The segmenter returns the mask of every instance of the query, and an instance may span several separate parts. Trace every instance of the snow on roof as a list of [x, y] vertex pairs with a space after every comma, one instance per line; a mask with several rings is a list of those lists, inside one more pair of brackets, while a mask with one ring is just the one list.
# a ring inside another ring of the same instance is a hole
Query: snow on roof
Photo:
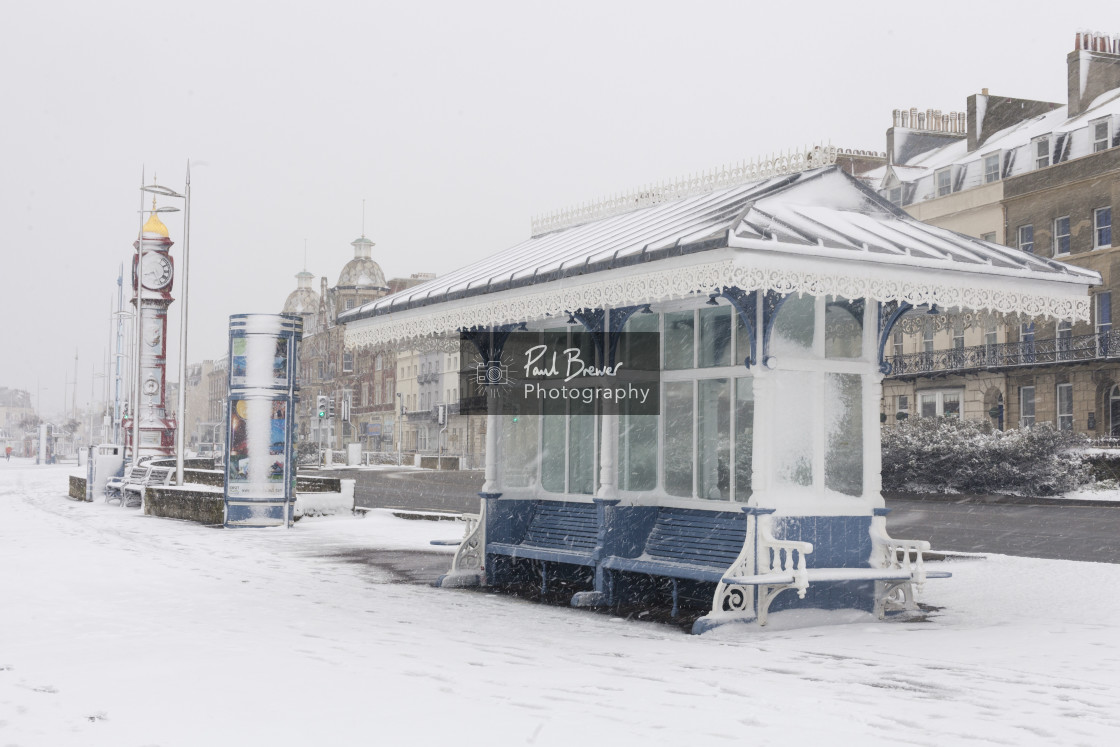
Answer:
[[[906, 162], [904, 166], [894, 167], [897, 174], [900, 169], [909, 167], [906, 178], [899, 174], [901, 181], [912, 181], [934, 170], [975, 160], [995, 151], [1007, 151], [1029, 145], [1036, 138], [1048, 135], [1068, 134], [1087, 127], [1093, 121], [1103, 117], [1120, 115], [1120, 89], [1115, 89], [1098, 96], [1084, 112], [1072, 118], [1068, 118], [1068, 107], [1063, 105], [1048, 112], [1022, 121], [993, 134], [973, 151], [967, 151], [967, 142], [962, 139], [920, 154]], [[1071, 139], [1070, 152], [1061, 159], [1066, 160], [1090, 153], [1091, 144], [1085, 139]]]
[[[1101, 282], [1097, 273], [923, 224], [896, 208], [838, 168], [830, 167], [762, 180], [663, 203], [531, 238], [494, 256], [418, 286], [343, 313], [338, 320], [347, 324], [347, 344], [364, 344], [452, 331], [469, 326], [519, 322], [583, 308], [649, 303], [734, 285], [748, 290], [759, 288], [958, 306], [1087, 319], [1087, 286]], [[375, 330], [391, 322], [393, 329]]]

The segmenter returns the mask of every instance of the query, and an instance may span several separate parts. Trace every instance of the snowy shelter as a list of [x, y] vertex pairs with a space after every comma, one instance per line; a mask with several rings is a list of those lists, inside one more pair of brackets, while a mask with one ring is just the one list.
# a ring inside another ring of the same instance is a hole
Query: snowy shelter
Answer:
[[384, 346], [460, 332], [475, 342], [482, 361], [499, 361], [511, 332], [586, 329], [597, 336], [599, 361], [611, 362], [615, 338], [622, 332], [654, 331], [660, 338], [660, 410], [658, 415], [630, 415], [616, 408], [572, 403], [559, 413], [488, 414], [485, 482], [478, 525], [465, 539], [442, 586], [538, 584], [542, 595], [569, 595], [574, 606], [612, 606], [662, 595], [674, 607], [708, 612], [693, 626], [698, 632], [728, 619], [766, 620], [768, 611], [794, 607], [853, 608], [884, 613], [913, 605], [913, 590], [928, 578], [949, 575], [925, 570], [921, 554], [928, 543], [890, 539], [881, 487], [879, 410], [885, 342], [903, 315], [965, 309], [1073, 320], [1088, 318], [1088, 286], [1099, 282], [1098, 274], [920, 223], [835, 166], [835, 150], [817, 149], [789, 164], [755, 165], [652, 189], [559, 214], [535, 223], [532, 238], [481, 262], [343, 314], [348, 347]]

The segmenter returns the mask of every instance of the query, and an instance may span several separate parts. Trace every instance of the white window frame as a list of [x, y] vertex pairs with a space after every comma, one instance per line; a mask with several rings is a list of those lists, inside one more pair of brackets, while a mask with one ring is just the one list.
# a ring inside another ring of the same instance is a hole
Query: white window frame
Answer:
[[[1089, 122], [1091, 146], [1091, 152], [1095, 153], [1109, 149], [1111, 146], [1112, 128], [1111, 121], [1109, 117], [1099, 119]], [[1104, 138], [1098, 137], [1099, 128], [1103, 125], [1104, 129]]]
[[[1104, 248], [1110, 248], [1112, 244], [1111, 236], [1112, 232], [1111, 205], [1094, 209], [1094, 220], [1093, 237], [1095, 249]], [[1102, 243], [1102, 230], [1108, 230], [1108, 243]], [[1103, 222], [1102, 217], [1107, 214], [1107, 223]]]
[[[953, 193], [952, 174], [951, 168], [948, 167], [935, 172], [935, 189], [937, 197], [949, 195]], [[941, 182], [943, 176], [946, 177], [944, 186]]]
[[[982, 160], [984, 181], [985, 184], [995, 182], [1000, 180], [1002, 175], [1001, 172], [1001, 152], [984, 155]], [[994, 161], [995, 166], [994, 170], [990, 168], [990, 164]]]
[[887, 190], [887, 198], [892, 204], [898, 207], [902, 207], [902, 185], [892, 187]]
[[915, 393], [917, 404], [916, 414], [920, 417], [927, 417], [924, 413], [924, 404], [931, 399], [935, 402], [935, 417], [945, 417], [944, 408], [946, 395], [957, 396], [958, 410], [955, 417], [963, 418], [964, 388], [949, 388], [947, 389], [936, 389], [920, 390]]
[[1034, 247], [1033, 224], [1026, 224], [1018, 227], [1017, 232], [1017, 236], [1018, 240], [1017, 245], [1020, 250], [1029, 253], [1034, 253]]
[[[1019, 387], [1019, 409], [1020, 415], [1019, 424], [1021, 429], [1032, 428], [1036, 421], [1036, 411], [1037, 403], [1034, 385]], [[1030, 413], [1028, 416], [1024, 411], [1024, 404], [1028, 399], [1027, 394], [1029, 391]]]
[[353, 353], [349, 351], [343, 351], [342, 370], [345, 373], [350, 373], [354, 371]]
[[[1056, 424], [1059, 430], [1073, 431], [1073, 384], [1067, 382], [1056, 385]], [[1063, 391], [1068, 392], [1068, 396], [1065, 398], [1069, 407], [1068, 412], [1063, 412]]]
[[[1036, 138], [1031, 141], [1032, 161], [1036, 170], [1047, 167], [1051, 165], [1050, 135], [1044, 137]], [[1042, 154], [1040, 152], [1044, 148], [1046, 153]]]
[[[1052, 237], [1053, 235], [1053, 250], [1054, 256], [1063, 256], [1070, 253], [1071, 234], [1070, 233], [1070, 216], [1061, 216], [1053, 220]], [[1065, 221], [1064, 234], [1059, 226], [1059, 221]], [[1064, 251], [1062, 247], [1062, 239], [1064, 239]]]

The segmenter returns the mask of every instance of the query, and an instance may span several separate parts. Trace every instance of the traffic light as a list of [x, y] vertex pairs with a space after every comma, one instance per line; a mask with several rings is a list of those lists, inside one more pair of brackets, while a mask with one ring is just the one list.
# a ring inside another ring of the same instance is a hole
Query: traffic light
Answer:
[[333, 419], [335, 416], [335, 402], [334, 398], [329, 398], [329, 417]]
[[329, 398], [320, 394], [317, 398], [317, 414], [320, 419], [327, 417], [328, 411], [328, 406]]

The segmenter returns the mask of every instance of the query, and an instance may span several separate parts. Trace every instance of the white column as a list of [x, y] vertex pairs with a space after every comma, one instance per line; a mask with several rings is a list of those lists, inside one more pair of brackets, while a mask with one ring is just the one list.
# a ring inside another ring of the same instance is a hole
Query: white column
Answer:
[[882, 464], [881, 441], [882, 428], [879, 417], [883, 389], [882, 384], [883, 374], [876, 372], [862, 376], [863, 388], [863, 492], [865, 497], [873, 509], [885, 506], [881, 493], [882, 487]]
[[618, 497], [618, 452], [619, 430], [619, 415], [615, 413], [605, 413], [600, 416], [601, 424], [599, 487], [596, 495], [600, 498], [613, 499]]
[[500, 416], [490, 411], [487, 415], [486, 449], [485, 458], [485, 480], [481, 492], [486, 493], [500, 493], [501, 489], [499, 474], [499, 446]]

